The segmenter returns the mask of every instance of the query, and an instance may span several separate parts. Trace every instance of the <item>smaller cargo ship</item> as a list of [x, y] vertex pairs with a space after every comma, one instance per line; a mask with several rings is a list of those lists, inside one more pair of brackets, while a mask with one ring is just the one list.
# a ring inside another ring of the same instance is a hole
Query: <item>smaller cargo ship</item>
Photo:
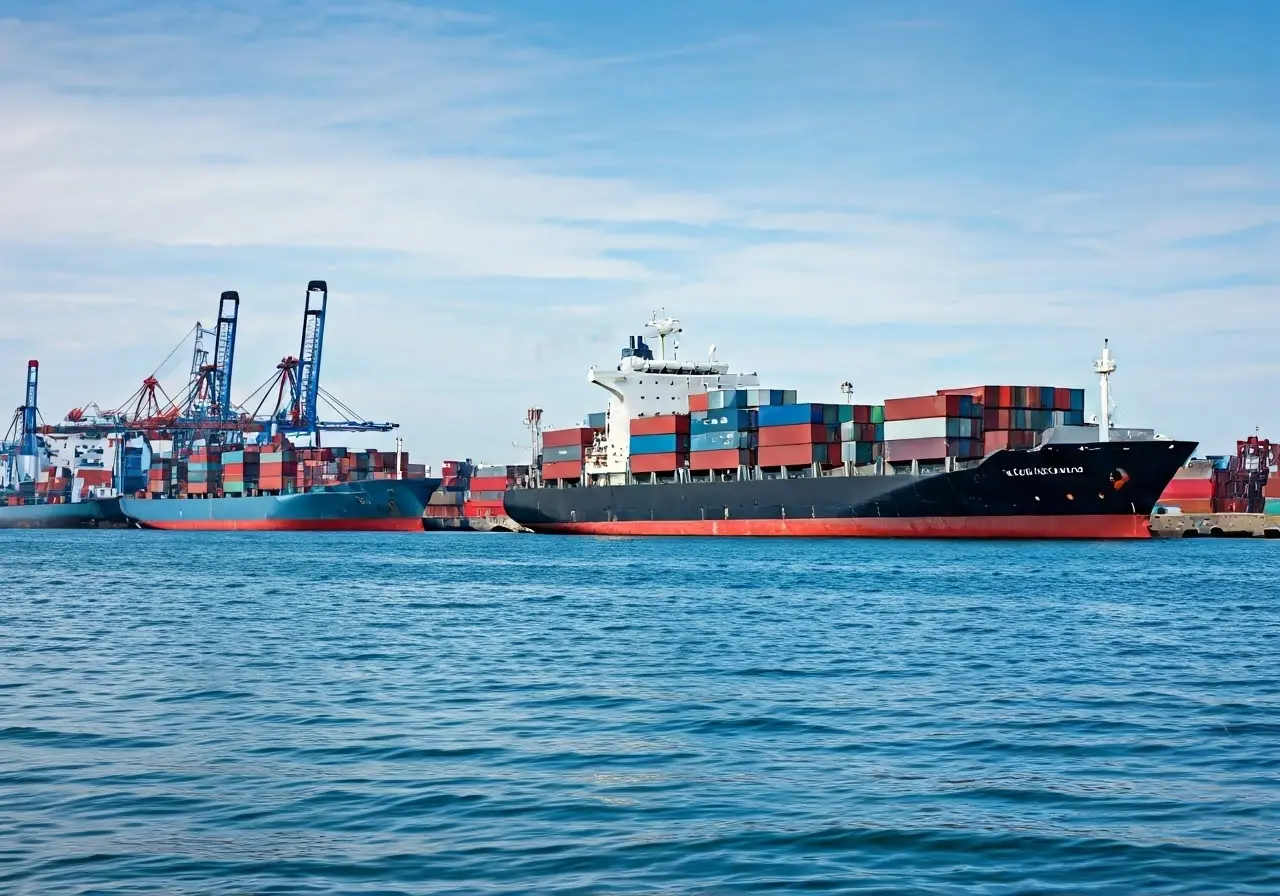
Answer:
[[197, 498], [120, 498], [120, 511], [128, 521], [139, 528], [177, 530], [290, 531], [423, 531], [423, 515], [431, 495], [439, 485], [440, 479], [415, 479], [348, 482], [319, 486], [304, 492], [269, 495]]
[[260, 531], [423, 531], [426, 508], [442, 480], [428, 477], [424, 466], [410, 464], [404, 451], [387, 452], [341, 448], [298, 448], [278, 436], [274, 443], [262, 445], [196, 446], [193, 452], [176, 460], [163, 454], [152, 458], [145, 491], [121, 500], [120, 510], [128, 521], [140, 528], [161, 529]]
[[12, 423], [0, 444], [0, 529], [53, 529], [92, 528], [125, 524], [115, 492], [111, 486], [118, 450], [121, 462], [140, 463], [137, 451], [130, 448], [126, 441], [97, 438], [50, 436], [39, 431], [37, 401], [39, 362], [28, 361], [24, 402], [15, 412]]

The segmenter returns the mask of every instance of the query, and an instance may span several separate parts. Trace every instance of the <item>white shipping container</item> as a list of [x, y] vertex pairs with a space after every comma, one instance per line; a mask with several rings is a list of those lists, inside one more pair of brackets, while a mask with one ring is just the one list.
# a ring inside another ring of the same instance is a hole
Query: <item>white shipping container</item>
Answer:
[[886, 421], [884, 425], [884, 441], [893, 441], [926, 438], [973, 438], [980, 430], [978, 423], [972, 418], [929, 417], [909, 420]]
[[907, 420], [886, 421], [884, 425], [884, 435], [885, 441], [944, 438], [948, 437], [948, 417], [933, 417]]

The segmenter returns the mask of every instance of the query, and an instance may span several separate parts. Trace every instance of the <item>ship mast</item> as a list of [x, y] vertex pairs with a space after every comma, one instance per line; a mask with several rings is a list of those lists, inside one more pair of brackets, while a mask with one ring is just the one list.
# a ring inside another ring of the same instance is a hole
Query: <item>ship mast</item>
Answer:
[[1109, 442], [1110, 418], [1110, 393], [1109, 376], [1116, 371], [1117, 367], [1111, 355], [1108, 339], [1104, 339], [1104, 345], [1101, 358], [1094, 361], [1094, 371], [1100, 375], [1100, 390], [1101, 412], [1099, 420], [1099, 442]]

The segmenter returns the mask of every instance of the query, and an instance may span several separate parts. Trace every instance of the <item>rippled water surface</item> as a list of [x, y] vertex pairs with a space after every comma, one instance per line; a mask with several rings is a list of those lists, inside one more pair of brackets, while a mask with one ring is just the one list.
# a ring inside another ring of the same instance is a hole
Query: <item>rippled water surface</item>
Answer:
[[503, 535], [237, 534], [0, 532], [0, 893], [409, 893], [438, 892], [729, 893], [809, 889], [885, 893], [1280, 893], [1280, 544], [1218, 541], [1032, 545], [759, 540], [605, 540]]

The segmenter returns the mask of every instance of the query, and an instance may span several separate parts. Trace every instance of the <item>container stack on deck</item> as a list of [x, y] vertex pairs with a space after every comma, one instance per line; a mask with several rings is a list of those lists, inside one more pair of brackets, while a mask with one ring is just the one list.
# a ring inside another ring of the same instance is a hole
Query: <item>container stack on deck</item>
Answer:
[[189, 496], [199, 496], [218, 495], [222, 490], [223, 477], [222, 464], [222, 449], [218, 447], [200, 446], [187, 458], [185, 493]]
[[883, 455], [884, 432], [885, 428], [884, 407], [880, 405], [847, 405], [839, 405], [841, 462], [858, 466], [873, 464]]
[[246, 446], [230, 451], [224, 451], [222, 456], [223, 490], [226, 496], [241, 496], [258, 492], [260, 479], [260, 451], [258, 446]]
[[759, 444], [758, 461], [761, 468], [768, 470], [784, 468], [811, 468], [813, 464], [832, 467], [841, 465], [840, 422], [841, 406], [834, 404], [781, 404], [762, 406], [759, 410]]
[[505, 517], [504, 502], [505, 492], [510, 488], [527, 483], [529, 469], [527, 465], [484, 465], [475, 467], [470, 480], [469, 490], [463, 506], [463, 516], [470, 518]]
[[473, 470], [473, 463], [469, 460], [446, 460], [442, 465], [441, 486], [430, 496], [425, 513], [426, 518], [441, 520], [460, 520], [463, 516], [463, 508], [466, 496], [471, 487], [471, 478]]
[[542, 463], [541, 474], [544, 482], [579, 482], [583, 475], [585, 455], [592, 444], [597, 430], [588, 425], [569, 429], [549, 430], [542, 433]]
[[1205, 514], [1212, 513], [1214, 508], [1215, 468], [1220, 465], [1223, 470], [1227, 469], [1228, 457], [1205, 459], [1194, 459], [1176, 473], [1174, 478], [1165, 488], [1158, 502], [1161, 507], [1168, 509], [1174, 509], [1187, 514]]
[[687, 412], [634, 418], [629, 421], [630, 433], [630, 464], [632, 474], [671, 474], [688, 466], [690, 446], [690, 416]]
[[884, 403], [884, 455], [887, 462], [897, 465], [918, 462], [934, 463], [951, 458], [966, 460], [981, 458], [984, 454], [982, 408], [969, 394], [945, 394], [889, 399]]

